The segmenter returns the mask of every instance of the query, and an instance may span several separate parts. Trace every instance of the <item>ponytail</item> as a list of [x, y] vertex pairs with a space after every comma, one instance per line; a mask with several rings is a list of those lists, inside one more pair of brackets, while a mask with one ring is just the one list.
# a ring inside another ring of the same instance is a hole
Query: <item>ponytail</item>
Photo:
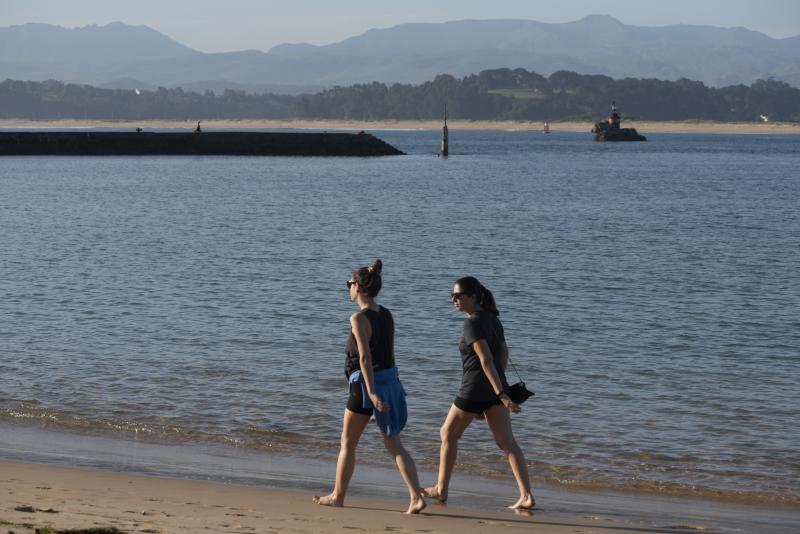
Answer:
[[479, 306], [484, 310], [499, 315], [495, 300], [491, 291], [485, 287], [474, 277], [468, 276], [459, 279], [455, 281], [464, 293], [474, 295]]

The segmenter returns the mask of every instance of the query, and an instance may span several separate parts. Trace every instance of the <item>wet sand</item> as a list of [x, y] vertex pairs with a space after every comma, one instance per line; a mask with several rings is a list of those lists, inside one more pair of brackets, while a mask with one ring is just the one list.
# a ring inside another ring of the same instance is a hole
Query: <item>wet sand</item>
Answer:
[[585, 515], [576, 510], [574, 516], [548, 515], [546, 511], [535, 511], [529, 515], [518, 515], [510, 511], [493, 513], [431, 504], [418, 516], [403, 515], [405, 501], [348, 499], [344, 508], [330, 508], [312, 504], [310, 493], [192, 480], [182, 480], [0, 460], [0, 531], [29, 534], [48, 528], [55, 532], [71, 529], [103, 529], [107, 532], [178, 533], [182, 532], [261, 533], [291, 532], [296, 533], [409, 532], [468, 534], [488, 532], [497, 533], [624, 533], [693, 532], [714, 528], [701, 524], [679, 523], [659, 527], [635, 525], [618, 516]]
[[[362, 130], [376, 131], [385, 130], [438, 130], [441, 126], [441, 121], [359, 121], [337, 120], [214, 120], [202, 121], [202, 129], [267, 129]], [[758, 122], [729, 123], [708, 121], [680, 121], [668, 122], [625, 120], [622, 126], [636, 128], [641, 134], [666, 132], [677, 133], [783, 134], [800, 134], [800, 123]], [[0, 123], [0, 128], [97, 128], [134, 129], [138, 127], [145, 129], [181, 129], [194, 130], [197, 120], [187, 121], [155, 120], [117, 121], [74, 120], [42, 121], [15, 119], [2, 119]], [[451, 130], [497, 130], [542, 131], [543, 123], [539, 121], [474, 121], [452, 120], [447, 123]], [[551, 132], [590, 132], [593, 123], [576, 121], [550, 122]]]
[[[775, 534], [800, 531], [800, 509], [795, 506], [768, 506], [659, 495], [578, 489], [551, 485], [533, 478], [534, 492], [538, 502], [533, 516], [519, 516], [505, 507], [516, 500], [516, 488], [510, 473], [502, 477], [488, 477], [457, 471], [454, 475], [448, 508], [431, 503], [420, 518], [402, 515], [408, 505], [406, 488], [390, 458], [362, 450], [344, 509], [330, 509], [311, 504], [311, 497], [331, 491], [335, 469], [334, 459], [275, 452], [271, 453], [203, 443], [167, 443], [47, 429], [36, 425], [0, 424], [0, 532], [32, 533], [34, 528], [98, 528], [111, 526], [126, 532], [190, 532], [202, 522], [210, 532], [334, 532], [407, 530], [467, 534], [500, 525], [515, 533], [520, 525], [530, 532], [753, 532]], [[419, 471], [421, 483], [430, 484], [437, 474], [425, 467]]]

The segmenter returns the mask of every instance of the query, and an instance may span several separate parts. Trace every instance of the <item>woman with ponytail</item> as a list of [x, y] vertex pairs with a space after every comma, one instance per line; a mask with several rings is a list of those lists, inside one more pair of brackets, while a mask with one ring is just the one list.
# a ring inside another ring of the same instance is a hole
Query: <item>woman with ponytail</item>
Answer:
[[424, 494], [443, 503], [447, 501], [449, 485], [457, 454], [458, 441], [466, 429], [475, 418], [485, 418], [496, 442], [505, 453], [519, 488], [520, 498], [509, 508], [518, 509], [530, 509], [536, 505], [531, 490], [525, 457], [515, 439], [512, 430], [510, 412], [517, 413], [522, 409], [508, 397], [508, 384], [504, 373], [508, 360], [508, 350], [494, 297], [475, 277], [463, 277], [455, 282], [451, 298], [455, 309], [467, 315], [459, 347], [462, 358], [463, 375], [460, 389], [440, 430], [441, 441], [439, 470], [437, 485], [423, 489]]
[[343, 506], [346, 492], [355, 467], [355, 450], [363, 432], [373, 415], [382, 434], [386, 449], [394, 459], [409, 491], [410, 503], [406, 513], [411, 514], [419, 513], [426, 505], [421, 492], [414, 461], [405, 449], [400, 439], [400, 433], [407, 421], [407, 409], [405, 395], [394, 360], [394, 323], [390, 311], [374, 301], [381, 288], [382, 261], [378, 259], [371, 266], [356, 269], [347, 283], [350, 298], [360, 309], [350, 316], [351, 332], [347, 340], [345, 371], [349, 384], [349, 397], [344, 414], [340, 449], [333, 492], [326, 496], [314, 496], [313, 500], [316, 504], [338, 507]]

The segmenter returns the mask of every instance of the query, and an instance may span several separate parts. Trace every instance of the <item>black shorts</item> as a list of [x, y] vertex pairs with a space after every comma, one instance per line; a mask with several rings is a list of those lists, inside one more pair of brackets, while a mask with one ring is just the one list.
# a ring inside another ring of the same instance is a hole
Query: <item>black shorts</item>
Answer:
[[369, 408], [365, 409], [363, 402], [363, 393], [361, 384], [358, 382], [351, 382], [349, 385], [349, 396], [346, 407], [349, 410], [356, 413], [368, 416], [373, 416], [373, 409]]
[[464, 411], [476, 414], [481, 414], [490, 408], [495, 405], [502, 405], [501, 399], [497, 398], [486, 401], [479, 401], [467, 399], [460, 397], [456, 397], [453, 403], [455, 406]]

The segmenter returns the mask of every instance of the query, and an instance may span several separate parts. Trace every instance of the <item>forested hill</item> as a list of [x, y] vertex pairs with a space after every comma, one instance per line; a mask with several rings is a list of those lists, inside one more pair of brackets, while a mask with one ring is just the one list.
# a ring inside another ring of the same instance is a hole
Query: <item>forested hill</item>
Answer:
[[630, 78], [618, 80], [598, 75], [583, 75], [560, 70], [547, 77], [521, 69], [495, 69], [458, 79], [448, 75], [439, 75], [432, 81], [417, 85], [372, 83], [333, 88], [311, 95], [258, 95], [230, 90], [218, 95], [208, 90], [203, 94], [159, 87], [157, 91], [109, 90], [54, 81], [30, 82], [7, 80], [0, 84], [0, 118], [47, 119], [177, 119], [181, 120], [267, 118], [307, 118], [370, 120], [436, 119], [442, 117], [445, 102], [450, 118], [473, 120], [550, 120], [575, 119], [591, 121], [605, 116], [612, 100], [617, 102], [624, 116], [644, 120], [676, 120], [759, 121], [762, 115], [773, 121], [800, 122], [800, 90], [777, 80], [760, 80], [749, 86], [742, 85], [714, 88], [689, 80], [668, 81]]

